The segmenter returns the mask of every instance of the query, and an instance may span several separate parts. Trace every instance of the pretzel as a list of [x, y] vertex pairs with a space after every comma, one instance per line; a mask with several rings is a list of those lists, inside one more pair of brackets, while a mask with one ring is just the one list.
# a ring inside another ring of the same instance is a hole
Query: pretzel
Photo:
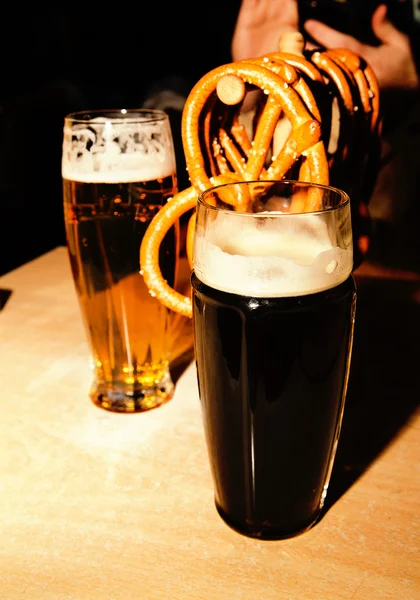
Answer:
[[339, 144], [334, 154], [329, 157], [331, 181], [346, 190], [352, 199], [352, 209], [353, 229], [359, 233], [355, 241], [355, 261], [360, 262], [362, 257], [367, 253], [370, 244], [368, 230], [370, 220], [368, 206], [379, 169], [380, 155], [380, 136], [382, 123], [380, 117], [380, 98], [378, 82], [372, 68], [358, 55], [348, 49], [336, 48], [319, 53], [314, 53], [311, 58], [319, 66], [323, 65], [323, 73], [331, 82], [333, 79], [331, 70], [326, 67], [327, 61], [332, 61], [342, 72], [341, 83], [346, 79], [352, 92], [353, 109], [344, 103], [341, 97]]
[[[195, 227], [195, 209], [198, 196], [210, 187], [230, 182], [268, 179], [282, 180], [297, 167], [299, 180], [326, 185], [330, 182], [331, 167], [336, 162], [345, 165], [346, 155], [345, 141], [340, 148], [341, 152], [334, 156], [328, 153], [328, 137], [330, 133], [330, 123], [322, 124], [322, 110], [312, 90], [312, 86], [324, 89], [327, 81], [334, 85], [342, 109], [353, 118], [360, 102], [368, 119], [370, 132], [378, 132], [379, 107], [374, 75], [369, 68], [362, 68], [360, 60], [353, 53], [341, 51], [315, 52], [308, 58], [303, 55], [303, 37], [297, 34], [289, 46], [284, 38], [278, 52], [217, 67], [202, 77], [192, 89], [186, 101], [182, 116], [182, 138], [185, 158], [191, 186], [175, 195], [159, 211], [146, 231], [140, 250], [140, 268], [146, 284], [153, 295], [167, 308], [191, 318], [192, 314], [191, 299], [173, 290], [163, 278], [159, 266], [159, 247], [167, 232], [184, 213], [193, 211], [187, 226], [187, 257], [191, 267], [193, 263], [193, 243]], [[250, 136], [241, 120], [241, 110], [247, 93], [260, 90], [253, 131]], [[292, 210], [298, 213], [320, 209], [320, 197], [316, 189], [309, 193], [299, 194], [293, 199]], [[251, 211], [253, 199], [233, 194], [231, 190], [225, 190], [223, 200], [237, 211]], [[287, 123], [287, 137], [276, 144], [276, 129], [279, 133], [282, 121]]]
[[357, 55], [347, 49], [339, 48], [327, 51], [324, 53], [336, 61], [340, 61], [342, 69], [344, 67], [353, 75], [360, 93], [362, 104], [365, 114], [370, 115], [369, 122], [370, 126], [370, 130], [374, 133], [379, 123], [380, 104], [379, 101], [379, 89], [378, 82], [371, 67]]
[[[249, 61], [264, 66], [283, 77], [299, 94], [314, 118], [321, 124], [321, 115], [312, 92], [304, 79], [292, 65], [287, 62], [291, 54], [271, 54], [255, 60]], [[329, 185], [329, 173], [324, 143], [320, 140], [308, 149], [306, 153], [306, 158], [300, 166], [298, 180], [303, 181], [315, 181], [319, 184]], [[310, 187], [308, 191], [304, 190], [296, 192], [293, 198], [291, 208], [292, 212], [301, 212], [305, 210], [316, 210], [320, 205], [319, 189]], [[262, 176], [268, 179], [276, 178], [271, 166], [268, 171], [263, 171]], [[275, 130], [273, 148], [276, 152], [276, 132]], [[281, 139], [278, 145], [284, 146], [285, 140]], [[279, 129], [280, 121], [278, 120], [275, 129]], [[308, 68], [305, 72], [313, 72]], [[278, 137], [283, 138], [280, 134]]]

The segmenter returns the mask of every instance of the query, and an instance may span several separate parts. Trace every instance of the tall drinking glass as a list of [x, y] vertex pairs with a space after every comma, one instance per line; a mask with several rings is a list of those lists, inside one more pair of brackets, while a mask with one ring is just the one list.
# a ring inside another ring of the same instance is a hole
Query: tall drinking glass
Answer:
[[[317, 522], [326, 496], [341, 427], [349, 372], [355, 315], [356, 291], [352, 271], [353, 260], [350, 203], [347, 195], [338, 189], [286, 181], [228, 183], [208, 190], [198, 200], [192, 280], [193, 294], [193, 315], [196, 361], [204, 427], [214, 485], [216, 507], [222, 518], [234, 529], [249, 536], [265, 539], [279, 539], [294, 536], [307, 530]], [[315, 212], [293, 212], [308, 195], [320, 208]], [[243, 211], [233, 210], [231, 204], [239, 201]]]
[[[171, 342], [169, 312], [150, 293], [143, 280], [139, 265], [139, 248], [144, 234], [152, 218], [177, 190], [177, 178], [173, 140], [168, 115], [161, 110], [135, 110], [93, 111], [70, 114], [65, 118], [62, 160], [62, 171], [65, 223], [68, 249], [72, 271], [92, 356], [93, 380], [90, 396], [95, 404], [110, 411], [131, 412], [147, 410], [168, 401], [173, 395], [173, 384], [169, 369]], [[178, 229], [173, 227], [164, 240], [159, 257], [161, 269], [168, 281], [175, 286], [178, 251]]]

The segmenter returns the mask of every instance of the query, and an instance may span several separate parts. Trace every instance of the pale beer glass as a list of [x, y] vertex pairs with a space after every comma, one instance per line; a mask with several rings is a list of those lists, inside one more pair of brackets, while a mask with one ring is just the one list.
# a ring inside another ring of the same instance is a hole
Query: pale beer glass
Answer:
[[[169, 368], [171, 346], [170, 313], [149, 291], [144, 282], [139, 265], [139, 247], [151, 219], [177, 190], [177, 178], [173, 139], [168, 115], [160, 110], [122, 110], [111, 111], [88, 111], [71, 114], [65, 117], [62, 160], [64, 211], [68, 251], [81, 311], [92, 355], [93, 382], [89, 395], [95, 404], [110, 411], [137, 412], [153, 408], [172, 398], [174, 388]], [[178, 260], [179, 231], [176, 225], [168, 233], [162, 245], [159, 258], [162, 271], [170, 284], [175, 286]]]
[[[288, 538], [306, 531], [317, 522], [324, 504], [337, 447], [343, 415], [351, 357], [356, 304], [356, 289], [352, 273], [353, 261], [352, 234], [349, 197], [343, 192], [333, 188], [286, 181], [232, 183], [212, 188], [203, 193], [198, 200], [192, 275], [194, 336], [199, 391], [217, 510], [226, 523], [243, 534], [263, 539]], [[308, 196], [320, 208], [314, 212], [297, 211]], [[233, 210], [232, 204], [240, 205], [240, 210]]]

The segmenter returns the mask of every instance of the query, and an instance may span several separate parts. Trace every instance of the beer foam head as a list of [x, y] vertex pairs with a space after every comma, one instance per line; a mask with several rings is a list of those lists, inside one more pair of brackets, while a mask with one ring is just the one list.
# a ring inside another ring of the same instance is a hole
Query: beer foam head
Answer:
[[220, 290], [247, 296], [266, 297], [298, 296], [321, 291], [335, 286], [344, 281], [351, 272], [353, 264], [351, 236], [341, 239], [333, 222], [335, 210], [309, 214], [285, 214], [275, 213], [243, 214], [224, 211], [213, 211], [209, 218], [197, 221], [194, 254], [194, 270], [203, 283]]
[[116, 119], [108, 120], [102, 117], [97, 117], [88, 122], [73, 121], [66, 119], [64, 129], [62, 160], [62, 176], [66, 179], [89, 183], [120, 183], [138, 181], [148, 181], [165, 177], [175, 173], [175, 157], [169, 120], [150, 120]]

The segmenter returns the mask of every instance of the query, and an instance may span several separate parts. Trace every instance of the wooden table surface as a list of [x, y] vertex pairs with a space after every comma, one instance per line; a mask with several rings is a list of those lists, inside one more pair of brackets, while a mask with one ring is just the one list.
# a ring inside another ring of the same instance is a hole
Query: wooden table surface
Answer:
[[265, 542], [246, 538], [228, 528], [216, 512], [202, 429], [194, 365], [190, 362], [177, 381], [175, 397], [167, 404], [144, 414], [112, 414], [94, 406], [87, 396], [90, 380], [87, 347], [65, 248], [59, 248], [0, 278], [4, 305], [0, 313], [0, 509], [0, 599], [85, 600], [149, 599], [174, 600], [330, 600], [420, 600], [420, 497], [419, 328], [420, 276], [363, 265], [357, 276], [359, 294], [354, 359], [342, 435], [324, 516], [311, 531], [290, 540]]

